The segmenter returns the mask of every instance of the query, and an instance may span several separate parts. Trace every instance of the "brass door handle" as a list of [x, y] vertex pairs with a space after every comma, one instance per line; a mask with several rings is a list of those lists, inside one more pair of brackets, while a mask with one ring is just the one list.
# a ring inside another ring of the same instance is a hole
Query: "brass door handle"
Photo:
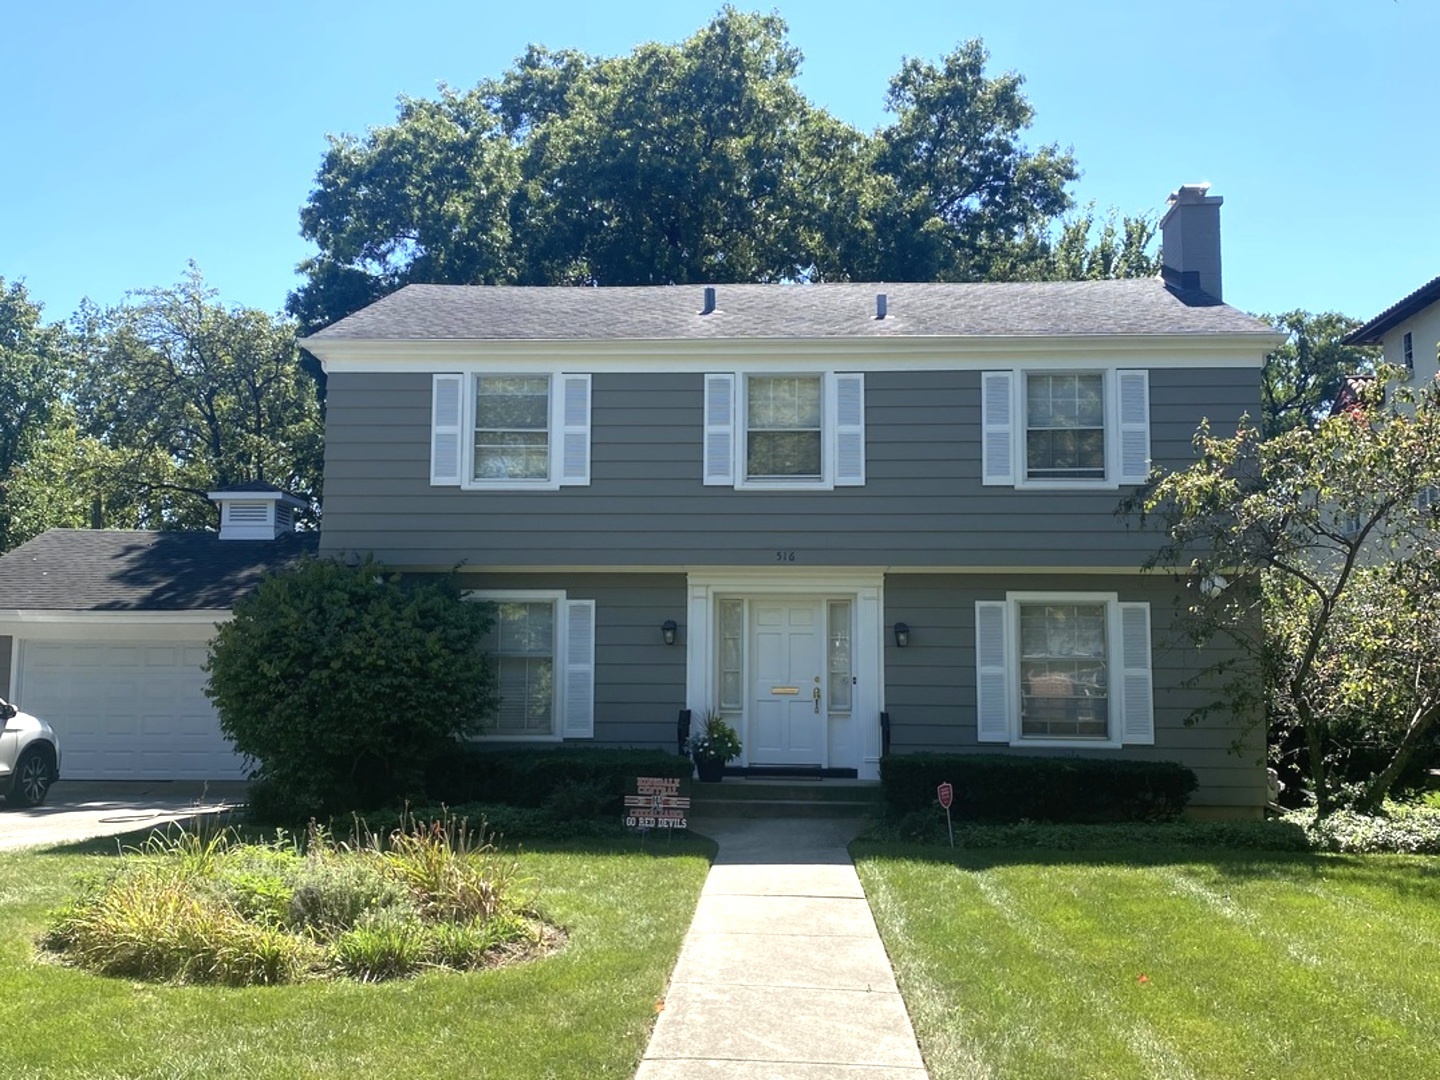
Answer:
[[813, 690], [814, 713], [818, 715], [820, 711], [821, 690], [817, 685]]

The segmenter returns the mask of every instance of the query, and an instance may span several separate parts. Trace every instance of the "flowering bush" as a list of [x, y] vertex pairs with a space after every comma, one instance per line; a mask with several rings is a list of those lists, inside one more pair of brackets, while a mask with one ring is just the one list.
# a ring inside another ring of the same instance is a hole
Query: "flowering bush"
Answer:
[[727, 762], [739, 756], [743, 747], [736, 730], [712, 710], [707, 715], [698, 733], [691, 735], [686, 744], [688, 753], [696, 760]]

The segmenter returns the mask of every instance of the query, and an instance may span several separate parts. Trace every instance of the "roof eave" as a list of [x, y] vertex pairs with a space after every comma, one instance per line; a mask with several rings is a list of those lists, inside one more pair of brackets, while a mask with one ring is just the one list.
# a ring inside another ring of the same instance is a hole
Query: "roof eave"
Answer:
[[1386, 332], [1440, 300], [1440, 277], [1436, 277], [1399, 301], [1342, 339], [1342, 345], [1381, 345]]

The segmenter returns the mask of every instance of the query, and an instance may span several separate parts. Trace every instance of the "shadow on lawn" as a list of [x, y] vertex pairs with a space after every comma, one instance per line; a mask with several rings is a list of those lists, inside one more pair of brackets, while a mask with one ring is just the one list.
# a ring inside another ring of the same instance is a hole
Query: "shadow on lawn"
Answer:
[[[1269, 878], [1293, 882], [1299, 879], [1342, 881], [1355, 887], [1380, 889], [1396, 895], [1440, 904], [1440, 858], [1429, 856], [1363, 855], [1255, 848], [1230, 848], [1162, 841], [1158, 836], [1155, 842], [1102, 844], [1066, 848], [987, 845], [972, 847], [856, 840], [849, 851], [857, 861], [868, 858], [950, 865], [962, 872], [980, 873], [1011, 867], [1149, 868], [1175, 866], [1203, 867], [1223, 881], [1251, 882]], [[1275, 829], [1295, 828], [1276, 823]]]

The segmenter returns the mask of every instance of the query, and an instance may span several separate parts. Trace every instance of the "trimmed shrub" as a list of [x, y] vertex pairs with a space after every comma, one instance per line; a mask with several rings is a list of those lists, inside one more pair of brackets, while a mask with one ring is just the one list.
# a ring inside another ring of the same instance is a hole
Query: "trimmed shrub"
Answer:
[[451, 805], [477, 803], [539, 808], [550, 805], [557, 815], [597, 817], [621, 813], [624, 795], [632, 790], [637, 775], [689, 779], [694, 771], [690, 759], [660, 750], [591, 748], [546, 750], [498, 750], [466, 745], [438, 760], [428, 773], [426, 789], [431, 802]]
[[234, 619], [221, 625], [210, 650], [208, 694], [219, 713], [221, 730], [238, 751], [256, 764], [258, 784], [251, 797], [252, 813], [263, 820], [294, 824], [308, 818], [377, 807], [422, 795], [425, 768], [434, 758], [451, 753], [456, 735], [477, 734], [496, 701], [493, 674], [479, 645], [492, 620], [488, 605], [464, 602], [453, 579], [440, 577], [405, 578], [369, 560], [354, 569], [330, 560], [310, 560], [294, 570], [264, 578], [257, 591], [235, 605]]
[[1192, 771], [1176, 763], [1069, 757], [1045, 757], [991, 754], [920, 754], [887, 756], [880, 761], [883, 795], [888, 815], [895, 820], [936, 806], [937, 786], [946, 781], [955, 789], [952, 815], [955, 820], [994, 823], [1030, 821], [1064, 822], [1163, 821], [1177, 818], [1199, 782]]

